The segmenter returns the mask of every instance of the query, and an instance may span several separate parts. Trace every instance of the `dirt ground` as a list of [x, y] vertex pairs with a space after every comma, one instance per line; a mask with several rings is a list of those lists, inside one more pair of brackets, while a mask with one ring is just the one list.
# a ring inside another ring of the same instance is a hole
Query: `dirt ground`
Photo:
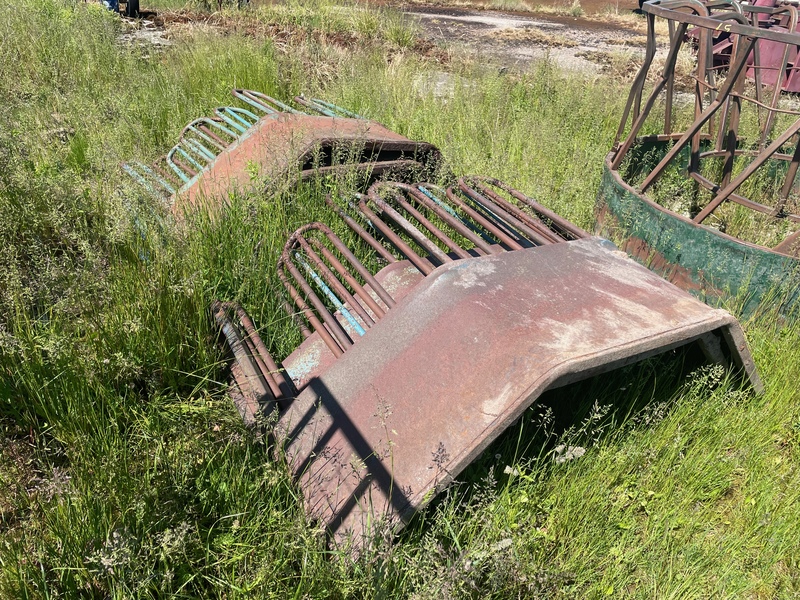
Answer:
[[[374, 4], [391, 6], [400, 10], [418, 25], [420, 35], [429, 46], [433, 44], [455, 53], [463, 53], [472, 58], [496, 64], [500, 67], [524, 71], [532, 61], [547, 57], [565, 69], [593, 73], [608, 72], [612, 63], [615, 70], [635, 70], [645, 52], [644, 19], [639, 13], [637, 0], [581, 0], [580, 5], [585, 14], [577, 17], [569, 15], [565, 0], [533, 0], [534, 12], [491, 10], [422, 3], [398, 4], [392, 0], [373, 0]], [[140, 20], [125, 19], [129, 30], [121, 37], [124, 43], [145, 46], [155, 51], [170, 44], [173, 35], [183, 28], [211, 27], [226, 29], [225, 19], [219, 14], [203, 15], [180, 11], [176, 13], [158, 14], [154, 12], [143, 13]], [[270, 35], [268, 31], [259, 33]]]
[[422, 35], [431, 41], [474, 56], [489, 59], [507, 67], [523, 69], [532, 61], [547, 56], [565, 69], [596, 73], [606, 70], [611, 57], [617, 56], [616, 61], [636, 63], [645, 52], [644, 19], [635, 14], [635, 5], [619, 9], [619, 14], [627, 16], [620, 18], [599, 14], [579, 18], [541, 12], [529, 13], [422, 6], [405, 7], [404, 12], [419, 24]]

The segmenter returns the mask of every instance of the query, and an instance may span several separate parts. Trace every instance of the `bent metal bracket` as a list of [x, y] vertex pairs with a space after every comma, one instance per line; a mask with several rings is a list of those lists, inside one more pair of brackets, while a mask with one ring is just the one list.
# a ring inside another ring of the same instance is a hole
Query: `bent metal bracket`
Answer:
[[[596, 207], [597, 231], [680, 287], [708, 299], [736, 298], [745, 314], [751, 314], [764, 302], [788, 311], [800, 300], [800, 220], [796, 177], [800, 160], [800, 110], [782, 91], [800, 92], [798, 13], [796, 6], [768, 0], [747, 4], [731, 0], [668, 0], [644, 3], [648, 27], [645, 61], [634, 81], [612, 150], [605, 159], [603, 180]], [[678, 72], [688, 56], [693, 65], [690, 74]]]
[[[545, 391], [691, 344], [697, 344], [709, 361], [734, 367], [759, 391], [763, 389], [738, 322], [729, 313], [709, 307], [632, 260], [606, 240], [592, 236], [508, 185], [493, 179], [471, 177], [445, 189], [426, 183], [379, 182], [349, 200], [327, 198], [339, 222], [306, 224], [289, 237], [276, 267], [286, 291], [285, 309], [303, 334], [304, 342], [280, 363], [272, 357], [245, 309], [232, 302], [215, 302], [212, 312], [233, 357], [231, 393], [245, 422], [256, 425], [260, 416], [272, 415], [273, 435], [303, 493], [308, 515], [326, 526], [334, 543], [358, 551], [377, 535], [395, 531], [445, 487]], [[341, 239], [345, 233], [357, 241], [350, 246]]]

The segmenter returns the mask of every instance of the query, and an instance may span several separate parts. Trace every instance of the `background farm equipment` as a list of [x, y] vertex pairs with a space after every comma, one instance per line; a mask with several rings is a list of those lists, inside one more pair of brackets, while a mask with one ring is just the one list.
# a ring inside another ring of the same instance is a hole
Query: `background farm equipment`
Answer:
[[[788, 92], [800, 92], [800, 65], [796, 66], [798, 45], [776, 39], [772, 34], [797, 33], [798, 15], [797, 8], [794, 4], [778, 2], [774, 0], [757, 0], [752, 4], [733, 2], [709, 2], [704, 5], [711, 17], [717, 18], [727, 12], [723, 19], [759, 28], [762, 34], [756, 41], [745, 62], [744, 73], [747, 79], [754, 80], [759, 91], [763, 86]], [[729, 31], [726, 25], [711, 33], [703, 34], [703, 27], [692, 28], [687, 35], [698, 51], [708, 53], [708, 47], [702, 47], [701, 38], [710, 36], [711, 44], [711, 63], [706, 65], [713, 70], [722, 70], [731, 66], [731, 61], [735, 57], [739, 36]], [[738, 13], [738, 18], [731, 13]]]
[[[800, 35], [794, 32], [798, 11], [790, 5], [753, 6], [731, 2], [670, 1], [646, 3], [643, 8], [649, 22], [645, 62], [633, 84], [612, 151], [606, 158], [604, 177], [596, 208], [597, 232], [615, 241], [619, 246], [678, 285], [709, 299], [738, 298], [746, 315], [752, 313], [767, 296], [787, 313], [799, 298], [800, 219], [795, 181], [800, 160], [800, 113], [782, 100], [781, 89], [792, 89], [798, 77], [794, 62]], [[690, 77], [694, 91], [694, 119], [686, 128], [675, 127], [676, 64], [681, 47], [688, 42], [696, 46], [697, 64]], [[655, 74], [656, 19], [666, 19], [670, 30], [669, 48], [661, 73]], [[659, 123], [662, 134], [641, 136], [645, 123]], [[648, 96], [644, 89], [653, 74], [656, 82]], [[741, 132], [756, 129], [748, 140]]]

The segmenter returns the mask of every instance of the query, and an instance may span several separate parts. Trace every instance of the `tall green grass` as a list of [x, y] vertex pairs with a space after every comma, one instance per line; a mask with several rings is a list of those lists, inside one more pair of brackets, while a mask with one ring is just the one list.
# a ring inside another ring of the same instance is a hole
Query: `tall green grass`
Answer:
[[[0, 432], [0, 597], [296, 597], [787, 597], [798, 594], [798, 450], [800, 443], [797, 326], [778, 328], [767, 318], [747, 328], [768, 392], [758, 399], [711, 369], [686, 377], [675, 362], [652, 362], [550, 395], [392, 543], [378, 547], [353, 564], [326, 551], [322, 533], [304, 518], [299, 493], [261, 440], [245, 430], [225, 394], [225, 374], [207, 309], [212, 298], [239, 299], [250, 311], [275, 355], [285, 356], [300, 338], [281, 311], [274, 265], [287, 235], [301, 223], [330, 217], [320, 199], [342, 183], [322, 182], [270, 198], [254, 195], [235, 198], [223, 219], [198, 215], [176, 228], [166, 210], [123, 177], [118, 161], [150, 158], [170, 147], [186, 122], [228, 101], [231, 86], [251, 87], [285, 99], [298, 92], [324, 96], [407, 135], [438, 144], [455, 173], [480, 172], [506, 179], [587, 228], [603, 162], [626, 92], [613, 83], [570, 78], [544, 62], [525, 74], [501, 74], [490, 65], [442, 64], [416, 54], [372, 12], [359, 13], [358, 43], [346, 48], [314, 34], [281, 48], [265, 37], [204, 32], [179, 35], [165, 52], [132, 51], [119, 44], [120, 23], [96, 6], [53, 0], [4, 2], [0, 58]], [[321, 31], [332, 4], [282, 7], [307, 31]], [[555, 462], [559, 446], [582, 447], [586, 454], [570, 461]], [[446, 69], [452, 87], [443, 95], [429, 84]]]

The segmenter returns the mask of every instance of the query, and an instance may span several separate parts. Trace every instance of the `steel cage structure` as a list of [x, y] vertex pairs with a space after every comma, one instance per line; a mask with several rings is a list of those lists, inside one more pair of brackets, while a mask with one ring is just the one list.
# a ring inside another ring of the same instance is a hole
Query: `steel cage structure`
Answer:
[[[800, 216], [793, 211], [797, 201], [795, 182], [800, 160], [800, 112], [783, 101], [783, 90], [800, 91], [800, 63], [795, 64], [800, 41], [797, 9], [791, 5], [775, 5], [767, 0], [749, 6], [732, 0], [701, 2], [697, 0], [657, 0], [643, 5], [648, 27], [644, 61], [632, 85], [610, 154], [606, 157], [604, 179], [596, 209], [597, 230], [683, 288], [711, 297], [745, 296], [745, 313], [754, 311], [761, 298], [795, 273], [800, 255]], [[767, 222], [780, 241], [771, 247], [727, 234], [724, 227], [709, 226], [709, 219], [730, 203], [738, 204]], [[689, 212], [680, 214], [653, 200], [652, 193], [667, 172], [676, 167], [694, 190]], [[677, 127], [676, 105], [681, 82], [676, 72], [679, 55], [688, 46], [697, 61], [689, 78], [692, 91], [693, 115], [687, 127]], [[770, 172], [781, 176], [770, 203], [747, 197], [741, 190], [747, 180]], [[660, 72], [658, 68], [657, 20], [666, 20], [669, 39]], [[758, 125], [758, 133], [749, 139], [743, 133], [743, 117], [748, 111]], [[653, 166], [644, 155], [655, 155]], [[655, 125], [661, 133], [649, 133]]]

